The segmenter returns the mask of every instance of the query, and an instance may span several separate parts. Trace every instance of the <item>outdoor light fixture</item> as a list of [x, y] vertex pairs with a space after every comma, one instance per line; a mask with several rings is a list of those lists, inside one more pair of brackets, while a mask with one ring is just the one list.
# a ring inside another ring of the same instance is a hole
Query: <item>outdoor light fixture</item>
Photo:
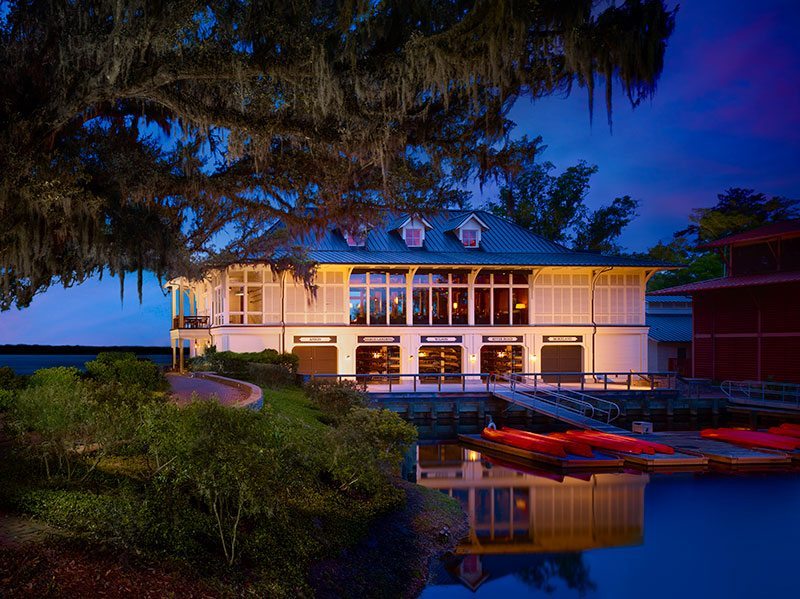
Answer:
[[535, 354], [531, 354], [530, 357], [530, 361], [535, 362], [537, 360], [537, 356]]
[[351, 359], [351, 355], [347, 354], [345, 357], [346, 360], [350, 360]]
[[472, 363], [476, 362], [476, 355], [474, 354], [470, 354], [469, 359]]
[[409, 358], [409, 362], [410, 361], [414, 359], [414, 355], [412, 354], [410, 354], [408, 360]]

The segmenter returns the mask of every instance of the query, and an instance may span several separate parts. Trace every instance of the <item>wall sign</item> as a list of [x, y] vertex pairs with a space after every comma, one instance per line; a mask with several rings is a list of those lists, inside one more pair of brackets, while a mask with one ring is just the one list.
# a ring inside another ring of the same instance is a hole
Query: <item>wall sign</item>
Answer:
[[334, 336], [294, 336], [294, 343], [336, 343], [338, 337]]
[[521, 343], [523, 340], [523, 336], [483, 336], [481, 340], [485, 343]]
[[575, 342], [583, 342], [583, 335], [579, 336], [543, 336], [543, 343], [552, 343]]
[[463, 336], [421, 336], [421, 343], [462, 343]]
[[400, 336], [357, 336], [358, 343], [400, 343]]

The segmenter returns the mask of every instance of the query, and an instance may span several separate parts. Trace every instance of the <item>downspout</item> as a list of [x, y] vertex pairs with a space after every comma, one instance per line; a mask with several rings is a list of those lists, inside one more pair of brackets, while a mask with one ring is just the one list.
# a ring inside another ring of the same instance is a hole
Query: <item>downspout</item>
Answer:
[[597, 279], [606, 272], [613, 270], [613, 267], [607, 267], [602, 269], [592, 278], [591, 289], [591, 320], [593, 329], [592, 336], [592, 372], [596, 373], [596, 344], [597, 324], [595, 320], [595, 290]]
[[280, 353], [285, 353], [286, 347], [286, 334], [285, 311], [285, 290], [286, 270], [281, 273], [281, 326], [280, 349]]

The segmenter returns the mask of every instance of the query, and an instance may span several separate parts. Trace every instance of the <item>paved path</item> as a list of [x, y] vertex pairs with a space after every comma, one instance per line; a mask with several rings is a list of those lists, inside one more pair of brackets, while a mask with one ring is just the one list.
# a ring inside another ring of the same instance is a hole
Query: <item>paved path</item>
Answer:
[[215, 381], [206, 379], [175, 374], [168, 374], [167, 378], [172, 389], [172, 394], [176, 397], [178, 404], [184, 404], [190, 401], [192, 394], [196, 393], [199, 398], [205, 400], [214, 399], [225, 405], [233, 405], [247, 398], [247, 392]]
[[18, 515], [13, 515], [0, 510], [0, 547], [18, 547], [26, 544], [38, 542], [44, 540], [49, 534], [58, 534], [60, 531], [44, 523], [29, 519]]

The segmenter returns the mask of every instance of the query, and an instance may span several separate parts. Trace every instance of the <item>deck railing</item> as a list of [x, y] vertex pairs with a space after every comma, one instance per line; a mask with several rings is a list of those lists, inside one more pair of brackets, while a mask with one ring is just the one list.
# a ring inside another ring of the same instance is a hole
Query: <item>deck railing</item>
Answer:
[[721, 385], [722, 390], [732, 403], [755, 405], [783, 409], [800, 410], [800, 385], [794, 384], [757, 381], [724, 381]]
[[210, 324], [210, 320], [209, 316], [199, 316], [194, 315], [190, 316], [174, 317], [172, 327], [174, 329], [200, 329], [209, 328]]
[[[593, 391], [603, 390], [610, 391], [675, 390], [677, 382], [677, 374], [672, 372], [561, 372], [557, 373], [512, 373], [534, 389], [539, 386], [554, 391], [568, 390]], [[437, 392], [455, 392], [481, 389], [490, 392], [498, 373], [410, 373], [406, 374], [386, 373], [370, 373], [368, 374], [318, 374], [308, 375], [312, 379], [350, 380], [359, 383], [365, 391], [371, 386], [381, 385], [387, 387], [389, 392], [416, 391], [420, 389], [429, 390], [433, 387]], [[502, 376], [510, 376], [509, 372]]]

